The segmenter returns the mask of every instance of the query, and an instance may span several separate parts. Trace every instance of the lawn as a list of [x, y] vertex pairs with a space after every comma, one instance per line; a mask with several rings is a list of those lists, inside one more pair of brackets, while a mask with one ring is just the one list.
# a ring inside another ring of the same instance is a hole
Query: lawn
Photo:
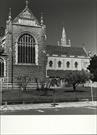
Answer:
[[[2, 103], [3, 105], [6, 101], [8, 104], [13, 103], [13, 104], [20, 103], [44, 103], [53, 102], [55, 98], [56, 103], [57, 102], [67, 102], [78, 101], [87, 100], [91, 100], [91, 89], [88, 87], [77, 87], [77, 88], [76, 92], [73, 91], [71, 87], [64, 87], [66, 88], [56, 89], [55, 88], [55, 92], [54, 94], [52, 90], [48, 91], [47, 96], [46, 94], [45, 96], [43, 91], [38, 91], [34, 89], [35, 90], [27, 90], [27, 92], [23, 92], [21, 91], [19, 92], [18, 90], [14, 90], [4, 91], [1, 93], [0, 94], [2, 94]], [[97, 100], [97, 90], [96, 90], [97, 88], [93, 88], [94, 101], [95, 100]]]

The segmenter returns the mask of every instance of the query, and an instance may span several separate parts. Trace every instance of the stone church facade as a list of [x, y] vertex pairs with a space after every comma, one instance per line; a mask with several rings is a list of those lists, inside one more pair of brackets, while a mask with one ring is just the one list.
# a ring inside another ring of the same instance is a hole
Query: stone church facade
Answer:
[[26, 7], [13, 21], [11, 15], [11, 10], [10, 10], [8, 19], [6, 23], [6, 28], [4, 37], [0, 38], [0, 45], [4, 50], [4, 51], [0, 56], [0, 77], [4, 78], [4, 80], [8, 82], [12, 82], [16, 81], [16, 78], [21, 75], [24, 76], [29, 76], [33, 78], [38, 78], [42, 80], [46, 78], [47, 77], [61, 77], [61, 73], [63, 75], [65, 70], [80, 70], [85, 69], [86, 71], [88, 64], [89, 66], [89, 58], [85, 49], [84, 48], [72, 47], [71, 44], [70, 39], [67, 44], [67, 41], [65, 29], [63, 26], [62, 34], [61, 43], [58, 43], [58, 45], [46, 45], [46, 26], [45, 26], [43, 21], [43, 17], [41, 15], [41, 19], [40, 23], [29, 8], [28, 6], [28, 2], [26, 0]]
[[89, 57], [84, 47], [73, 47], [71, 46], [71, 42], [69, 39], [67, 43], [67, 38], [65, 30], [65, 29], [63, 26], [62, 35], [61, 41], [60, 43], [59, 41], [57, 46], [52, 45], [48, 45], [47, 48], [47, 52], [48, 60], [46, 69], [47, 73], [47, 75], [51, 77], [51, 76], [54, 77], [64, 77], [64, 74], [66, 70], [87, 70], [87, 68], [89, 64]]
[[7, 59], [4, 63], [4, 71], [5, 69], [4, 74], [3, 76], [8, 79], [8, 82], [14, 82], [16, 77], [21, 75], [24, 76], [29, 76], [43, 79], [45, 76], [45, 71], [46, 71], [44, 63], [45, 57], [44, 58], [45, 42], [45, 25], [43, 25], [43, 21], [41, 17], [41, 23], [38, 22], [38, 21], [31, 11], [28, 7], [28, 3], [26, 3], [26, 6], [24, 10], [13, 20], [12, 21], [11, 12], [10, 10], [8, 21], [6, 22], [6, 26], [5, 35], [3, 38], [5, 37], [4, 42], [2, 38], [2, 45], [4, 48], [4, 52], [7, 56], [6, 55]]

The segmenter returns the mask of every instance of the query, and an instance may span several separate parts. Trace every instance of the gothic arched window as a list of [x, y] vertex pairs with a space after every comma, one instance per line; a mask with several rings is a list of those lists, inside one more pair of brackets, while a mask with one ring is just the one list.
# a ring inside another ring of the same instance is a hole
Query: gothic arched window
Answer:
[[53, 61], [50, 60], [49, 63], [49, 67], [52, 67], [53, 65]]
[[67, 66], [68, 69], [70, 66], [70, 62], [68, 60], [66, 64]]
[[18, 63], [22, 63], [35, 64], [35, 39], [29, 34], [23, 34], [23, 35], [19, 37], [18, 44]]
[[0, 59], [0, 77], [4, 77], [4, 63], [2, 59]]
[[75, 68], [79, 67], [78, 66], [78, 62], [75, 62]]
[[60, 68], [62, 63], [60, 62], [62, 61], [58, 61], [58, 67]]

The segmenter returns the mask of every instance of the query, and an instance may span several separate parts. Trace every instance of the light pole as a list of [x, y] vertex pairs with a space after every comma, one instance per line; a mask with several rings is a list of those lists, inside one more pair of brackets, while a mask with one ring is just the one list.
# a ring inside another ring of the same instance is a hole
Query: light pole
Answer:
[[92, 104], [94, 102], [93, 91], [92, 80], [90, 80], [90, 83], [91, 87], [90, 85], [91, 89], [91, 94]]
[[55, 107], [57, 105], [55, 99], [55, 88], [53, 91], [53, 101], [52, 106]]
[[[93, 83], [91, 79], [90, 81], [91, 93], [92, 104], [93, 102], [94, 104], [93, 92]], [[89, 54], [88, 54], [90, 58], [88, 59], [91, 60], [92, 54], [91, 50], [90, 52], [89, 50]]]

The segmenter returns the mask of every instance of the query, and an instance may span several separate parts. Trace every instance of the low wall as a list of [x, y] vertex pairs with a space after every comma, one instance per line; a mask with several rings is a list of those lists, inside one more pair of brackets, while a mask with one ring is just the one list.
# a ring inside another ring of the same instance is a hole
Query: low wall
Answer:
[[[19, 85], [16, 83], [11, 84], [13, 83], [6, 83], [2, 82], [2, 87], [0, 82], [0, 91], [5, 90], [12, 90], [13, 87], [13, 90], [19, 89]], [[36, 89], [37, 88], [37, 84], [35, 83], [29, 83], [27, 86], [28, 89]], [[39, 87], [42, 85], [38, 84]]]

